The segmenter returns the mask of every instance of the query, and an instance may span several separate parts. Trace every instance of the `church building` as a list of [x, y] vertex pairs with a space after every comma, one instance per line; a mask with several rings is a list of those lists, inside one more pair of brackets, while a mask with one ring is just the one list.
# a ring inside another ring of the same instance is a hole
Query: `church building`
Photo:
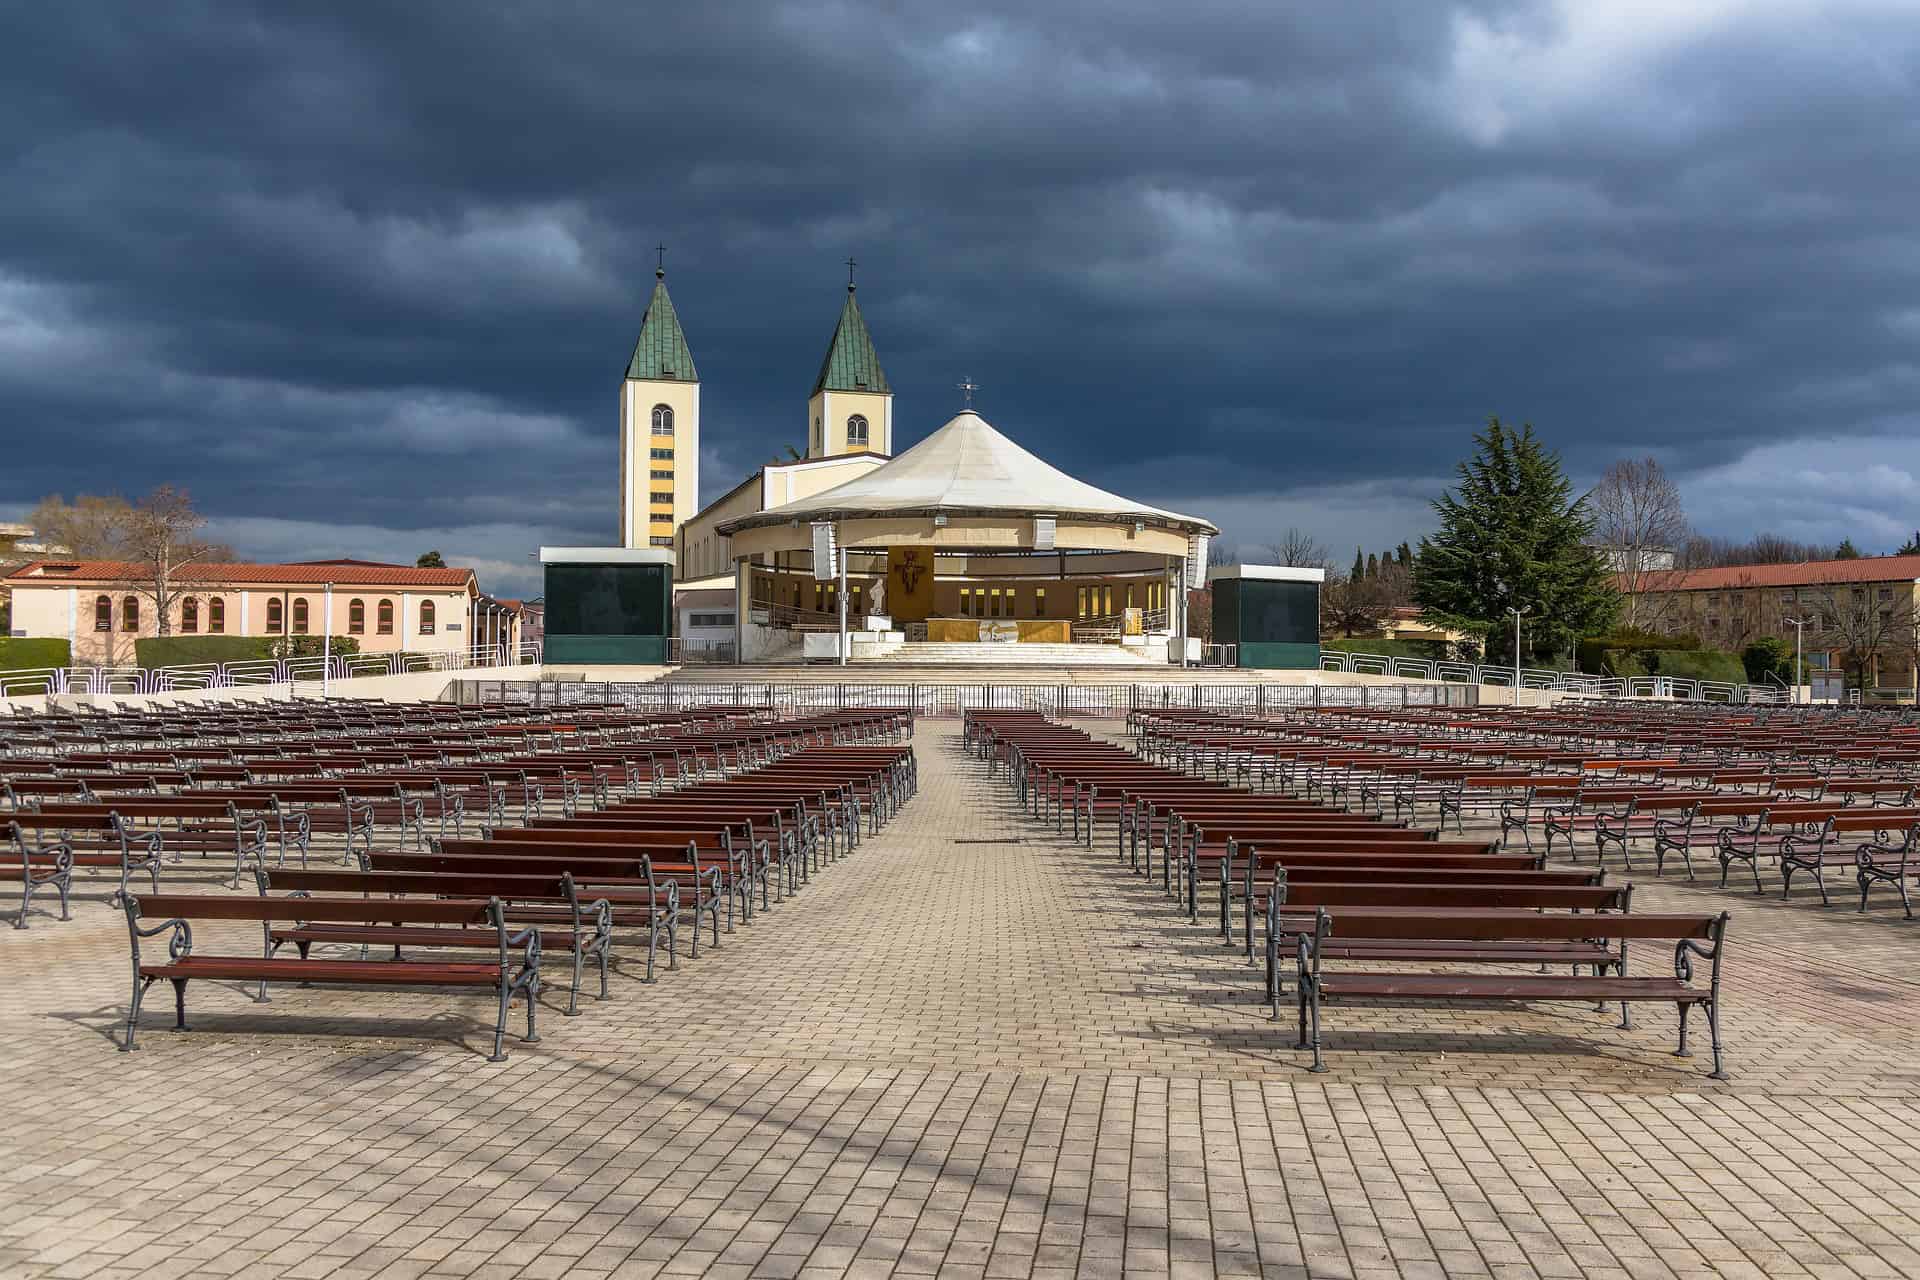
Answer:
[[[730, 578], [734, 570], [730, 539], [716, 531], [720, 523], [811, 496], [875, 470], [893, 455], [893, 396], [857, 299], [857, 287], [849, 280], [841, 312], [807, 402], [807, 452], [803, 458], [769, 462], [696, 514], [681, 518], [669, 543], [676, 552], [676, 582]], [[655, 294], [664, 296], [664, 285]]]
[[700, 383], [688, 344], [667, 289], [663, 266], [656, 269], [656, 281], [622, 385], [620, 404], [621, 545], [628, 548], [673, 548], [676, 530], [698, 509], [700, 426]]

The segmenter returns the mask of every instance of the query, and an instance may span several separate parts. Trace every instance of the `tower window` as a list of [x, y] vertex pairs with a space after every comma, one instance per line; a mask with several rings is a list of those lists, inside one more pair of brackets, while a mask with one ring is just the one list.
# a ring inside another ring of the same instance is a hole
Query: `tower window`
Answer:
[[652, 409], [651, 418], [651, 433], [656, 436], [672, 436], [674, 432], [674, 411], [669, 405], [659, 404]]
[[654, 448], [650, 450], [652, 460], [665, 461], [671, 461], [674, 456], [673, 448], [668, 448]]
[[869, 427], [868, 420], [862, 415], [854, 414], [847, 420], [847, 442], [850, 447], [858, 446], [865, 447], [869, 441]]

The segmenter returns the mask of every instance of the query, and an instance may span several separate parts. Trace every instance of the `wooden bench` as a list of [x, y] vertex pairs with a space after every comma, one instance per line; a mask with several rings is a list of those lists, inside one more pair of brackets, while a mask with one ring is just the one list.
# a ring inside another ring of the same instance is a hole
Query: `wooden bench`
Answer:
[[[1405, 1002], [1483, 1000], [1530, 1003], [1540, 1001], [1623, 1002], [1622, 1026], [1630, 1025], [1624, 1011], [1627, 1002], [1674, 1003], [1680, 1021], [1676, 1056], [1688, 1057], [1688, 1012], [1701, 1005], [1708, 1021], [1713, 1061], [1709, 1079], [1725, 1080], [1718, 1009], [1727, 915], [1549, 914], [1531, 910], [1379, 908], [1316, 908], [1296, 934], [1299, 1047], [1313, 1051], [1312, 1072], [1326, 1071], [1321, 1040], [1322, 1007], [1330, 1000], [1365, 999]], [[1586, 943], [1606, 939], [1673, 942], [1673, 977], [1606, 975], [1406, 973], [1325, 970], [1334, 938], [1355, 941], [1482, 944], [1527, 943]], [[1706, 962], [1709, 976], [1704, 986], [1694, 982], [1695, 960]]]
[[[600, 983], [599, 1000], [607, 999], [612, 926], [612, 907], [604, 897], [583, 903], [571, 874], [466, 874], [371, 872], [343, 870], [256, 870], [255, 875], [262, 898], [279, 889], [293, 896], [318, 894], [407, 895], [478, 899], [498, 897], [504, 905], [509, 924], [526, 923], [540, 926], [543, 957], [558, 951], [572, 956], [572, 982], [566, 1016], [578, 1015], [578, 998], [586, 965], [597, 965]], [[268, 927], [269, 951], [291, 941], [304, 959], [314, 942], [359, 944], [363, 959], [372, 945], [393, 947], [393, 959], [402, 959], [402, 946], [489, 948], [495, 943], [491, 931], [404, 924], [308, 923]], [[653, 982], [657, 929], [650, 941], [646, 982]]]
[[[1562, 872], [1526, 872], [1531, 878], [1494, 881], [1476, 878], [1447, 881], [1392, 878], [1345, 880], [1290, 877], [1286, 868], [1277, 868], [1264, 904], [1267, 935], [1265, 950], [1268, 999], [1278, 1017], [1277, 1001], [1282, 992], [1279, 960], [1284, 918], [1312, 908], [1342, 909], [1396, 907], [1431, 909], [1526, 909], [1624, 913], [1631, 909], [1632, 885], [1608, 886], [1598, 882], [1599, 873], [1585, 883], [1567, 883]], [[1597, 975], [1611, 968], [1625, 974], [1626, 945], [1613, 946], [1607, 939], [1463, 941], [1455, 939], [1340, 938], [1327, 944], [1326, 958], [1401, 963], [1519, 964], [1591, 966]]]
[[[23, 876], [38, 879], [40, 883], [22, 886], [24, 897], [42, 884], [54, 884], [62, 899], [62, 920], [68, 919], [66, 902], [71, 890], [71, 872], [75, 867], [119, 871], [118, 883], [110, 902], [117, 903], [123, 898], [132, 874], [147, 874], [156, 893], [160, 890], [159, 873], [163, 861], [159, 832], [138, 832], [113, 813], [49, 813], [41, 810], [8, 814], [4, 820], [13, 830], [15, 858], [0, 860], [0, 865], [20, 867]], [[65, 849], [70, 856], [62, 858], [66, 871], [57, 878], [40, 878], [32, 866], [40, 854], [29, 852], [27, 831], [54, 833], [51, 839], [43, 835], [32, 842], [36, 850]], [[24, 927], [24, 909], [18, 927]]]
[[[538, 928], [509, 932], [500, 900], [356, 898], [261, 898], [134, 894], [123, 899], [132, 950], [133, 986], [122, 1052], [135, 1051], [138, 1019], [145, 992], [155, 981], [170, 980], [175, 990], [176, 1030], [187, 1030], [185, 994], [193, 979], [258, 983], [257, 1002], [267, 1003], [269, 981], [374, 986], [441, 986], [492, 989], [499, 995], [491, 1062], [506, 1061], [503, 1036], [513, 996], [525, 996], [528, 1030], [522, 1041], [537, 1044], [536, 1005], [541, 953]], [[497, 956], [487, 961], [447, 963], [411, 960], [311, 960], [269, 955], [209, 954], [195, 951], [192, 921], [257, 921], [265, 930], [275, 920], [363, 925], [437, 925], [463, 929], [491, 925]], [[166, 959], [143, 957], [141, 941], [167, 936]]]
[[[1904, 837], [1896, 843], [1890, 839], [1880, 839], [1861, 845], [1855, 851], [1856, 875], [1861, 894], [1859, 911], [1865, 910], [1869, 889], [1875, 883], [1889, 884], [1898, 892], [1906, 919], [1913, 919], [1913, 913], [1906, 882], [1920, 870], [1920, 821], [1912, 821], [1905, 826]], [[1850, 823], [1845, 829], [1866, 829], [1863, 821], [1858, 827], [1850, 825], [1870, 816], [1864, 812], [1860, 815], [1834, 821]]]

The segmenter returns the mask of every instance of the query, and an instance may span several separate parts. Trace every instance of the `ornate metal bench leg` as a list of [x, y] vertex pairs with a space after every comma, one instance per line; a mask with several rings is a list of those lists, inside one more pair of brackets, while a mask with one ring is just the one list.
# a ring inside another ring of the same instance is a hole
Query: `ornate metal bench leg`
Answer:
[[1723, 1066], [1721, 1037], [1719, 1027], [1718, 1006], [1717, 999], [1707, 1002], [1706, 1009], [1709, 1027], [1714, 1070], [1710, 1072], [1708, 1078], [1716, 1080], [1725, 1080], [1729, 1078]]
[[1687, 1059], [1692, 1056], [1688, 1043], [1689, 1016], [1692, 1005], [1686, 1002], [1678, 1002], [1676, 1006], [1678, 1021], [1678, 1041], [1674, 1056]]
[[[655, 965], [659, 933], [661, 928], [661, 920], [650, 915], [648, 941], [647, 971], [644, 981], [651, 983], [655, 981]], [[604, 970], [603, 972], [603, 999], [604, 997]]]
[[487, 1061], [496, 1063], [507, 1061], [507, 1056], [504, 1050], [504, 1031], [511, 993], [513, 989], [511, 978], [507, 970], [503, 966], [498, 997], [498, 1013], [495, 1031], [494, 1051]]
[[174, 1029], [178, 1031], [185, 1031], [189, 1029], [186, 1019], [185, 1008], [185, 992], [187, 987], [188, 979], [182, 978], [174, 978], [170, 980], [173, 986], [176, 999], [176, 1025]]
[[121, 1052], [137, 1051], [136, 1032], [138, 1019], [145, 992], [155, 979], [149, 978], [142, 979], [136, 974], [131, 997], [124, 1041], [119, 1047]]
[[572, 981], [568, 1005], [563, 1016], [571, 1017], [578, 1016], [578, 997], [583, 973], [585, 941], [577, 933], [574, 942], [572, 964]]

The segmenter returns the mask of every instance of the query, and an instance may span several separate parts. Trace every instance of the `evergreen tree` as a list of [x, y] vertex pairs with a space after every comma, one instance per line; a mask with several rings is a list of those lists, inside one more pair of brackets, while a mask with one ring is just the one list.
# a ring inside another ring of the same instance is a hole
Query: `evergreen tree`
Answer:
[[1350, 574], [1350, 580], [1356, 582], [1363, 580], [1365, 576], [1365, 566], [1362, 551], [1357, 546], [1355, 558]]
[[1861, 558], [1862, 554], [1849, 538], [1845, 538], [1837, 547], [1834, 554], [1835, 559], [1847, 560]]
[[1369, 580], [1378, 578], [1379, 568], [1379, 561], [1377, 555], [1370, 553], [1366, 560], [1366, 576]]
[[1913, 555], [1920, 554], [1920, 530], [1916, 530], [1910, 539], [1894, 553], [1900, 555]]
[[1433, 503], [1441, 527], [1419, 544], [1413, 596], [1431, 622], [1486, 637], [1490, 656], [1501, 655], [1511, 661], [1512, 608], [1526, 609], [1523, 648], [1529, 654], [1568, 652], [1579, 639], [1602, 632], [1614, 620], [1620, 601], [1603, 561], [1588, 544], [1594, 527], [1583, 497], [1576, 499], [1558, 459], [1537, 437], [1529, 423], [1515, 432], [1495, 418], [1476, 437], [1476, 455], [1458, 466], [1458, 485]]
[[1395, 553], [1396, 562], [1403, 568], [1411, 570], [1413, 562], [1413, 552], [1408, 542], [1403, 541], [1398, 546]]

